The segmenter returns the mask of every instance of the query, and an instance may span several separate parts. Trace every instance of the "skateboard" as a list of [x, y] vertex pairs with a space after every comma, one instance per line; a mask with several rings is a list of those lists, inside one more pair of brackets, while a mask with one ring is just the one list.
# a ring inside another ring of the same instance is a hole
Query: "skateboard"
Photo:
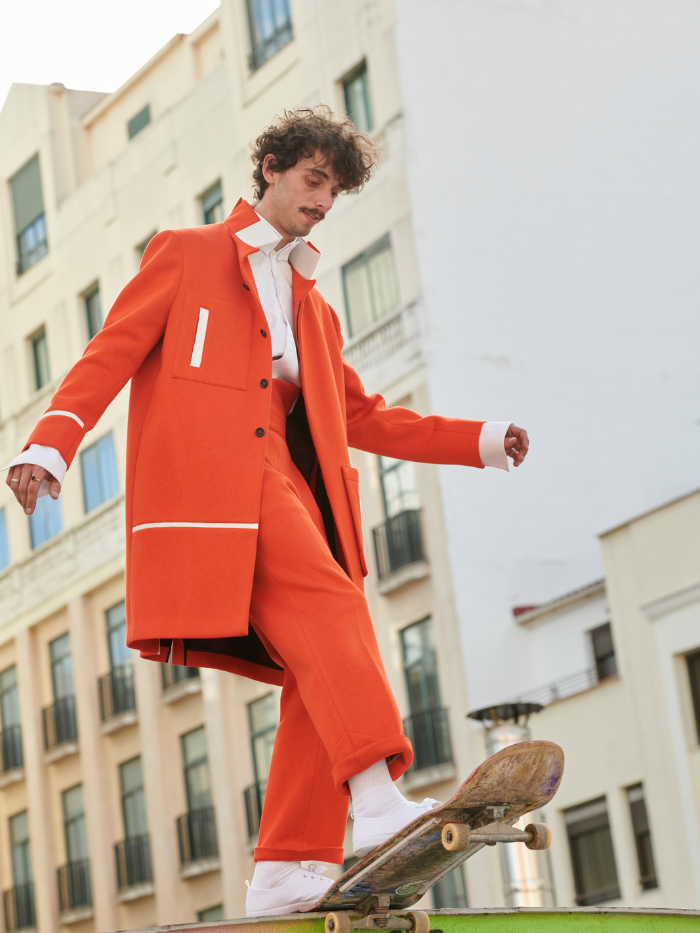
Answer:
[[409, 910], [436, 882], [486, 845], [522, 842], [530, 849], [547, 849], [552, 839], [547, 824], [529, 824], [524, 831], [511, 828], [519, 817], [546, 804], [557, 791], [563, 774], [564, 754], [559, 745], [546, 741], [531, 741], [516, 744], [500, 750], [477, 767], [451, 799], [439, 807], [421, 815], [386, 842], [363, 857], [329, 888], [324, 897], [307, 911], [326, 912], [325, 933], [348, 933], [352, 930], [412, 930], [416, 933], [429, 933], [430, 919], [426, 912]]

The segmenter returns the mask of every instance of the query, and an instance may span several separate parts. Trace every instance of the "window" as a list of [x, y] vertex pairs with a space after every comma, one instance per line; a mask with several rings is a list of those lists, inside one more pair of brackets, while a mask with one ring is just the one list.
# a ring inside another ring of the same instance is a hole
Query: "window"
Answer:
[[434, 909], [450, 908], [454, 909], [461, 908], [469, 908], [463, 865], [459, 865], [433, 886]]
[[380, 455], [379, 460], [381, 483], [386, 517], [391, 518], [405, 511], [418, 509], [420, 505], [416, 488], [415, 468], [412, 462], [398, 460]]
[[49, 646], [53, 693], [55, 701], [73, 694], [72, 661], [70, 645], [70, 635], [66, 633], [51, 642]]
[[28, 813], [26, 810], [9, 819], [11, 851], [13, 882], [15, 886], [26, 884], [32, 881], [32, 869], [30, 849], [28, 818]]
[[48, 251], [47, 237], [39, 159], [36, 154], [32, 159], [23, 166], [10, 180], [14, 210], [15, 230], [17, 246], [17, 274], [21, 274], [41, 259]]
[[135, 251], [137, 256], [138, 263], [140, 264], [146, 249], [150, 242], [156, 234], [157, 231], [153, 231], [140, 243], [135, 247]]
[[212, 806], [212, 800], [205, 732], [204, 727], [200, 727], [184, 735], [181, 738], [185, 781], [188, 808], [189, 812]]
[[343, 80], [344, 99], [346, 112], [354, 124], [356, 129], [361, 132], [366, 133], [372, 129], [372, 117], [369, 99], [368, 79], [366, 62], [363, 61], [354, 71]]
[[251, 38], [251, 48], [250, 65], [254, 71], [276, 54], [280, 49], [291, 41], [293, 34], [289, 0], [248, 0], [248, 13]]
[[10, 564], [9, 542], [7, 528], [6, 511], [3, 507], [0, 511], [0, 571]]
[[107, 610], [106, 617], [108, 643], [111, 668], [117, 667], [131, 660], [132, 654], [126, 643], [126, 625], [125, 600]]
[[617, 673], [617, 667], [610, 623], [606, 623], [589, 632], [593, 649], [597, 676], [599, 681], [604, 679]]
[[223, 908], [223, 905], [220, 904], [198, 912], [197, 917], [198, 922], [211, 922], [223, 920], [225, 919]]
[[58, 534], [62, 530], [61, 508], [59, 500], [55, 500], [47, 495], [37, 499], [34, 512], [29, 516], [31, 547], [35, 549]]
[[47, 340], [45, 329], [43, 328], [31, 338], [31, 344], [34, 374], [35, 389], [39, 391], [42, 387], [50, 382], [50, 372]]
[[150, 105], [147, 105], [128, 121], [127, 127], [128, 135], [128, 139], [130, 140], [140, 132], [151, 122]]
[[99, 285], [96, 285], [83, 294], [88, 338], [90, 341], [101, 329], [103, 321], [102, 316], [101, 298]]
[[146, 834], [148, 830], [147, 825], [141, 761], [140, 756], [124, 763], [119, 766], [122, 811], [125, 837], [130, 838]]
[[112, 431], [95, 443], [91, 445], [81, 452], [81, 467], [83, 487], [84, 506], [87, 514], [101, 504], [115, 496], [119, 492], [114, 444]]
[[686, 656], [686, 661], [692, 699], [694, 712], [698, 743], [700, 743], [700, 649]]
[[6, 771], [23, 766], [19, 702], [17, 684], [16, 667], [12, 666], [0, 672], [0, 771]]
[[343, 267], [343, 281], [350, 336], [356, 335], [381, 318], [396, 309], [399, 303], [399, 293], [390, 239], [388, 235], [361, 254]]
[[564, 811], [573, 869], [576, 894], [576, 903], [580, 906], [591, 906], [619, 898], [620, 894], [613, 847], [605, 797]]
[[410, 716], [404, 723], [404, 729], [414, 748], [414, 761], [412, 767], [415, 771], [452, 761], [451, 744], [446, 710], [442, 708], [432, 619], [428, 618], [408, 627], [401, 632], [403, 652], [404, 674], [406, 679]]
[[201, 205], [204, 223], [209, 224], [218, 223], [224, 220], [222, 187], [220, 180], [201, 196]]
[[248, 704], [248, 716], [255, 781], [259, 785], [264, 785], [268, 778], [278, 721], [278, 715], [274, 695], [271, 693]]
[[82, 861], [88, 858], [88, 850], [85, 818], [82, 789], [82, 785], [78, 785], [62, 793], [65, 838], [67, 862], [72, 863]]
[[640, 883], [643, 890], [648, 890], [658, 887], [651, 840], [651, 836], [646, 807], [643, 787], [641, 783], [627, 788], [627, 796], [635, 839], [639, 869]]

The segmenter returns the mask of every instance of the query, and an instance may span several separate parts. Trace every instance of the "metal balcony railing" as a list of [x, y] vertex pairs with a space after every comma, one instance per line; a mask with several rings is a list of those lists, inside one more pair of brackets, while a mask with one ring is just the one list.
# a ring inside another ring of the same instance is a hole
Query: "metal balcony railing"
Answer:
[[537, 703], [544, 705], [572, 696], [590, 689], [617, 672], [614, 657], [608, 662], [605, 668], [597, 667], [586, 669], [539, 687], [520, 694], [510, 702], [522, 702]]
[[424, 560], [424, 554], [420, 521], [420, 510], [405, 510], [389, 519], [382, 525], [373, 529], [373, 533], [378, 575], [381, 578], [406, 565]]
[[21, 724], [15, 724], [4, 729], [0, 734], [0, 770], [4, 772], [23, 766], [23, 755], [21, 731]]
[[150, 840], [148, 834], [128, 837], [115, 845], [116, 868], [117, 874], [117, 886], [119, 891], [134, 885], [152, 881], [152, 868], [150, 848]]
[[26, 928], [36, 927], [36, 921], [33, 883], [29, 882], [14, 887], [4, 892], [3, 897], [4, 903], [5, 925], [6, 933]]
[[137, 708], [134, 686], [134, 677], [133, 666], [130, 661], [123, 664], [113, 667], [110, 672], [98, 679], [98, 689], [100, 701], [101, 719], [104, 721], [120, 713]]
[[187, 812], [177, 819], [177, 831], [179, 844], [180, 860], [182, 866], [198, 860], [218, 856], [218, 844], [215, 820], [215, 812], [213, 806]]
[[453, 761], [447, 711], [443, 708], [437, 708], [413, 714], [403, 721], [404, 732], [411, 742], [414, 750], [414, 759], [410, 769], [410, 773]]
[[92, 898], [89, 859], [71, 861], [58, 869], [59, 908], [61, 912], [82, 907], [88, 907], [92, 905]]
[[65, 742], [77, 740], [77, 726], [75, 710], [75, 697], [71, 695], [57, 699], [51, 706], [44, 708], [42, 712], [43, 718], [44, 740], [45, 749], [48, 750]]
[[249, 840], [258, 835], [259, 830], [266, 787], [266, 782], [258, 782], [251, 785], [244, 790], [244, 799], [246, 814]]
[[196, 667], [185, 667], [163, 663], [161, 666], [162, 688], [165, 691], [170, 687], [185, 680], [200, 677], [200, 669]]

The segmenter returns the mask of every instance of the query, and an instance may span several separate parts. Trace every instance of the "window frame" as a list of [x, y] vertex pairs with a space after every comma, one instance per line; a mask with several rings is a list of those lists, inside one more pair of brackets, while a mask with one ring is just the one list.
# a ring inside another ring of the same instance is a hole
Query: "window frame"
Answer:
[[11, 565], [11, 558], [9, 536], [7, 524], [7, 511], [5, 506], [0, 509], [0, 573]]
[[[100, 284], [98, 280], [81, 294], [82, 302], [84, 314], [84, 318], [88, 342], [94, 338], [101, 330], [104, 322], [102, 308]], [[96, 298], [98, 299], [98, 315], [94, 314], [90, 302]], [[95, 327], [96, 319], [99, 315], [99, 326]]]
[[[48, 253], [48, 242], [45, 206], [43, 196], [43, 186], [41, 174], [41, 161], [38, 151], [8, 179], [13, 209], [13, 226], [17, 256], [15, 273], [20, 276], [33, 266]], [[19, 181], [22, 174], [28, 171], [33, 162], [37, 165], [36, 171], [41, 209], [38, 213], [30, 212], [31, 220], [27, 220], [20, 228], [18, 221], [18, 208], [15, 185]], [[31, 230], [37, 227], [41, 228], [41, 235], [34, 246], [29, 250], [24, 250], [23, 241]]]
[[[603, 795], [578, 805], [565, 809], [563, 813], [569, 847], [576, 902], [577, 906], [591, 906], [619, 899], [621, 894], [607, 800], [607, 796]], [[605, 845], [605, 833], [610, 846], [611, 863], [615, 877], [615, 883], [598, 890], [584, 890], [585, 885], [582, 855], [579, 847], [574, 843], [586, 836], [594, 835], [592, 833], [602, 833], [603, 845]], [[597, 804], [604, 811], [585, 816], [585, 810], [595, 808]], [[600, 895], [607, 890], [610, 894], [601, 900]], [[577, 811], [582, 814], [581, 818], [576, 821], [575, 816]], [[580, 827], [576, 831], [573, 827]]]
[[[34, 392], [38, 392], [51, 383], [51, 372], [47, 332], [44, 324], [29, 337], [30, 348], [32, 363], [32, 369], [34, 388]], [[38, 349], [40, 344], [43, 348], [44, 360], [40, 362], [40, 355]], [[42, 374], [40, 371], [42, 367], [42, 362], [44, 363], [46, 372], [45, 373], [46, 378], [42, 380]]]
[[246, 704], [246, 709], [248, 721], [251, 755], [253, 767], [254, 781], [257, 785], [265, 785], [268, 779], [269, 773], [261, 776], [258, 765], [258, 757], [256, 753], [256, 740], [264, 739], [272, 733], [275, 737], [279, 724], [277, 716], [273, 723], [261, 729], [255, 729], [253, 722], [253, 708], [255, 705], [271, 699], [273, 704], [275, 703], [275, 694], [271, 691], [262, 696], [258, 697]]
[[[145, 794], [145, 788], [143, 774], [142, 756], [140, 754], [118, 764], [119, 776], [120, 802], [124, 834], [125, 839], [135, 838], [144, 835], [148, 833], [148, 829]], [[144, 828], [138, 833], [129, 833], [128, 829], [127, 808], [127, 804], [138, 795], [140, 795], [144, 822]], [[125, 790], [124, 783], [124, 769], [128, 766], [139, 760], [140, 786], [129, 790]]]
[[[367, 134], [372, 132], [374, 128], [374, 118], [372, 105], [369, 90], [368, 70], [367, 59], [363, 58], [361, 62], [342, 78], [341, 82], [343, 94], [343, 101], [345, 113], [359, 132]], [[360, 77], [364, 77], [362, 88], [362, 94], [367, 121], [367, 126], [359, 127], [356, 123], [350, 110], [348, 95], [350, 85]]]
[[695, 721], [696, 743], [700, 746], [700, 648], [686, 654], [685, 659], [691, 700]]
[[[127, 121], [127, 133], [128, 141], [132, 140], [148, 126], [152, 121], [152, 117], [150, 107], [150, 103], [148, 103], [143, 107]], [[147, 119], [143, 120], [144, 114]]]
[[[51, 675], [52, 691], [54, 702], [65, 697], [74, 695], [74, 688], [72, 658], [72, 646], [69, 632], [65, 632], [48, 642]], [[67, 659], [70, 661], [70, 677], [71, 689], [69, 693], [63, 693], [59, 694], [57, 691], [57, 681], [56, 670], [59, 664]], [[68, 651], [59, 657], [54, 657], [54, 645], [65, 638], [67, 639]]]
[[286, 4], [288, 13], [286, 21], [276, 27], [275, 31], [268, 36], [258, 38], [255, 14], [255, 3], [267, 2], [275, 4], [275, 0], [246, 0], [246, 9], [248, 21], [250, 43], [249, 64], [251, 71], [255, 72], [274, 57], [287, 45], [293, 40], [294, 36], [291, 5], [289, 0], [283, 0]]
[[[80, 451], [80, 463], [84, 510], [86, 515], [118, 496], [120, 491], [116, 452], [116, 448], [113, 431], [109, 431]], [[90, 506], [88, 502], [88, 483], [86, 483], [86, 465], [90, 462], [86, 458], [94, 454], [96, 458], [97, 470], [95, 481], [101, 498]], [[107, 481], [111, 478], [101, 472], [101, 452], [100, 447], [110, 442], [112, 450], [112, 462], [114, 470], [113, 477], [115, 484], [114, 488], [108, 488]]]
[[[61, 810], [63, 819], [64, 839], [67, 864], [74, 864], [87, 860], [89, 856], [89, 850], [83, 789], [83, 783], [79, 782], [61, 792]], [[68, 817], [66, 810], [66, 796], [80, 788], [81, 811]], [[78, 825], [78, 834], [82, 837], [79, 841], [80, 847], [85, 851], [82, 855], [71, 851], [72, 846], [70, 832]], [[71, 857], [78, 854], [78, 857]]]
[[[19, 812], [8, 817], [8, 831], [10, 846], [13, 886], [15, 887], [33, 882], [33, 869], [31, 855], [31, 841], [28, 817], [28, 809]], [[14, 829], [20, 817], [26, 818], [26, 836], [22, 839], [16, 841]], [[26, 873], [27, 877], [21, 879], [17, 878], [15, 855], [19, 850], [23, 863], [22, 873]]]
[[[204, 225], [222, 222], [224, 218], [223, 207], [223, 187], [221, 179], [219, 179], [211, 185], [201, 194], [199, 199], [200, 205], [200, 210]], [[218, 207], [221, 207], [221, 219], [207, 219], [207, 215]], [[216, 193], [219, 195], [218, 200], [208, 204], [208, 200]]]
[[[30, 531], [30, 543], [33, 551], [55, 538], [63, 529], [62, 521], [61, 502], [60, 498], [55, 500], [50, 496], [44, 496], [37, 500], [33, 513], [28, 516]], [[58, 518], [54, 526], [54, 517]], [[38, 532], [42, 532], [39, 540]]]
[[630, 814], [630, 820], [635, 841], [640, 885], [643, 891], [657, 889], [659, 886], [653, 848], [651, 829], [649, 821], [643, 782], [625, 788], [627, 802]]
[[[590, 642], [593, 659], [593, 664], [598, 682], [602, 681], [617, 674], [617, 659], [610, 621], [606, 621], [587, 632]], [[601, 642], [609, 639], [610, 650], [605, 653], [599, 653], [598, 648]]]
[[[376, 324], [393, 313], [401, 307], [401, 296], [398, 272], [396, 266], [392, 236], [390, 230], [387, 233], [342, 265], [341, 274], [349, 338], [357, 337]], [[393, 308], [378, 316], [375, 312], [375, 302], [371, 287], [369, 292], [372, 309], [371, 320], [365, 327], [355, 332], [353, 328], [353, 324], [347, 286], [347, 273], [351, 268], [362, 263], [368, 270], [369, 262], [376, 254], [387, 248], [391, 256], [396, 294], [396, 302]]]
[[[181, 750], [183, 766], [183, 774], [185, 786], [187, 809], [188, 813], [194, 812], [198, 810], [213, 806], [213, 797], [209, 765], [206, 729], [204, 725], [200, 725], [188, 731], [180, 736], [181, 742]], [[205, 764], [207, 770], [209, 787], [208, 792], [210, 802], [202, 807], [193, 807], [190, 785], [188, 778], [189, 773], [200, 767]], [[191, 735], [200, 730], [204, 737], [204, 743], [205, 751], [204, 756], [192, 761], [188, 761], [185, 750], [186, 748], [185, 740]]]
[[[0, 671], [0, 731], [3, 731], [13, 726], [21, 725], [21, 719], [19, 705], [19, 700], [16, 663], [14, 663]], [[10, 694], [14, 694], [14, 706], [16, 710], [16, 717], [13, 722], [6, 721], [4, 712], [5, 708], [5, 699]], [[4, 678], [8, 675], [10, 671], [14, 671], [14, 682], [8, 686], [3, 683]]]

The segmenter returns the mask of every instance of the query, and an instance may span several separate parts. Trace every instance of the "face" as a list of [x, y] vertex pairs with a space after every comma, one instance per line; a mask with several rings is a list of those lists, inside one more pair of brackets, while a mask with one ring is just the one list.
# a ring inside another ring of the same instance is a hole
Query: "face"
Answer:
[[271, 162], [274, 166], [274, 156], [266, 155], [262, 173], [269, 184], [260, 203], [260, 212], [285, 238], [306, 237], [325, 216], [332, 207], [336, 197], [343, 190], [338, 179], [321, 153], [301, 160], [292, 168], [284, 172], [275, 172], [268, 167]]

